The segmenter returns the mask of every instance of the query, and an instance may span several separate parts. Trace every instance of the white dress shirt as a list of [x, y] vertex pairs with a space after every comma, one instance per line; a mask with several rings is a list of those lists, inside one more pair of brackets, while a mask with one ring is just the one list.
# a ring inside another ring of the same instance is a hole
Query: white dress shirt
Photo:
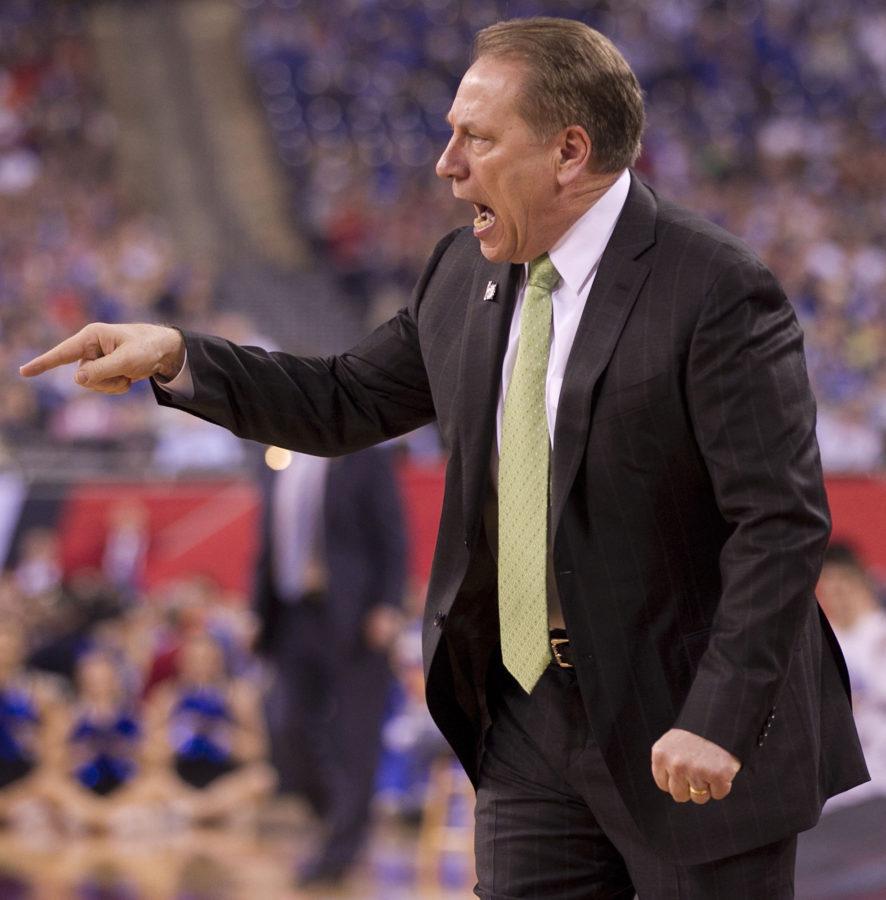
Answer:
[[329, 459], [293, 452], [289, 466], [275, 475], [271, 498], [271, 531], [270, 535], [272, 568], [275, 587], [280, 598], [287, 603], [297, 603], [305, 593], [316, 588], [317, 568], [322, 559], [323, 506], [326, 490]]
[[189, 400], [193, 399], [195, 394], [192, 375], [188, 366], [187, 351], [186, 348], [182, 367], [174, 378], [167, 381], [162, 381], [155, 377], [154, 381], [161, 388], [166, 391], [183, 399]]
[[[546, 404], [549, 432], [552, 443], [560, 394], [567, 363], [582, 314], [602, 257], [626, 201], [630, 185], [630, 174], [626, 169], [608, 190], [561, 238], [549, 252], [550, 259], [562, 278], [552, 292], [553, 319], [546, 387]], [[520, 331], [520, 320], [525, 291], [527, 264], [513, 315], [503, 366], [496, 424], [497, 443], [500, 448], [504, 401], [515, 364]]]

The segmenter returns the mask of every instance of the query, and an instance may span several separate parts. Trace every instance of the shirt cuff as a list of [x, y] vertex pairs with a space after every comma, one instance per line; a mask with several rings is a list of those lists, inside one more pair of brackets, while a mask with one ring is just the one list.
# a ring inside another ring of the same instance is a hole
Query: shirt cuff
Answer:
[[185, 349], [185, 355], [182, 367], [179, 371], [172, 379], [168, 380], [155, 376], [153, 380], [158, 387], [164, 391], [183, 400], [189, 400], [193, 399], [195, 394], [193, 380], [188, 364], [187, 353]]

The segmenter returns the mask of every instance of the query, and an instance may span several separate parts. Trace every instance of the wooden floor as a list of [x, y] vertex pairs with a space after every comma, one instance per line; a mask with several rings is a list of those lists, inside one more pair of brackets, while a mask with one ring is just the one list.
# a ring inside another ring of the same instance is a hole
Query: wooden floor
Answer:
[[293, 867], [309, 853], [315, 837], [314, 825], [296, 809], [282, 800], [265, 811], [256, 827], [233, 831], [211, 830], [189, 831], [174, 830], [141, 838], [59, 837], [50, 833], [33, 833], [26, 836], [10, 832], [0, 833], [0, 900], [252, 900], [289, 900], [293, 898], [350, 898], [354, 900], [404, 900], [453, 900], [472, 896], [473, 879], [469, 860], [461, 853], [446, 855], [431, 879], [419, 876], [417, 862], [418, 831], [387, 820], [377, 824], [365, 859], [342, 887], [297, 891], [292, 884]]
[[[466, 842], [441, 857], [438, 866], [419, 872], [419, 831], [383, 817], [377, 822], [365, 859], [342, 888], [298, 892], [292, 885], [293, 867], [308, 856], [317, 837], [316, 825], [294, 801], [278, 800], [264, 810], [256, 827], [236, 831], [160, 829], [146, 839], [70, 838], [38, 830], [24, 835], [0, 831], [0, 900], [292, 900], [296, 898], [374, 900], [468, 900], [474, 881]], [[801, 835], [796, 884], [797, 900], [886, 900], [886, 798], [827, 815], [816, 829]]]

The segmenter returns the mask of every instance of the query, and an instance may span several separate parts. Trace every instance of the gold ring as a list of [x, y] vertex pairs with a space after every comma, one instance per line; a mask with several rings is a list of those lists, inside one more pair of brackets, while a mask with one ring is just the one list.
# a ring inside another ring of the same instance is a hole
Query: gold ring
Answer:
[[697, 797], [701, 797], [709, 794], [709, 789], [706, 788], [702, 789], [695, 789], [690, 784], [689, 789], [690, 794]]

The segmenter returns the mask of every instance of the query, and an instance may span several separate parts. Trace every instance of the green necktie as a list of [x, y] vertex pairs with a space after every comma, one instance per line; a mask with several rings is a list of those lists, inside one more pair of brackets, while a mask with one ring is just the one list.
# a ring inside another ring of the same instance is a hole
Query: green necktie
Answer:
[[531, 263], [522, 308], [517, 358], [505, 399], [499, 465], [499, 543], [498, 576], [500, 628], [504, 664], [528, 694], [550, 662], [546, 580], [548, 549], [549, 482], [550, 439], [547, 420], [545, 391], [552, 317], [552, 289], [561, 276], [545, 253]]

